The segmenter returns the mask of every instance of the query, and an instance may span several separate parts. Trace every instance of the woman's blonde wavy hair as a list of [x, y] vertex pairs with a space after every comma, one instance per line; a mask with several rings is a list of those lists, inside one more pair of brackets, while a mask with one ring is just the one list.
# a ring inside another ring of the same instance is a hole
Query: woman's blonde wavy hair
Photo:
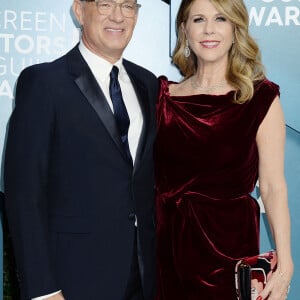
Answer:
[[[231, 21], [234, 26], [234, 42], [229, 52], [228, 59], [228, 65], [226, 75], [227, 80], [236, 90], [234, 102], [239, 103], [243, 103], [251, 99], [254, 93], [254, 83], [265, 78], [265, 73], [264, 68], [261, 62], [261, 54], [257, 44], [249, 33], [249, 18], [247, 10], [243, 0], [210, 0], [219, 12], [223, 14], [227, 19]], [[192, 4], [198, 0], [182, 0], [177, 16], [176, 22], [177, 42], [173, 54], [173, 62], [179, 69], [183, 75], [185, 80], [195, 74], [198, 64], [196, 55], [191, 50], [191, 54], [187, 59], [184, 55], [184, 49], [186, 45], [186, 38], [182, 28], [182, 23], [186, 24]]]

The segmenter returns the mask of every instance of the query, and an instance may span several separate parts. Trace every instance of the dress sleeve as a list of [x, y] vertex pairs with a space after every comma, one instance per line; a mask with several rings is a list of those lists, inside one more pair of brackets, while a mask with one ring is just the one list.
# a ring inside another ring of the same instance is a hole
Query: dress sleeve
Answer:
[[169, 95], [169, 82], [167, 77], [165, 76], [161, 76], [157, 79], [159, 79], [159, 95], [157, 101], [157, 105], [160, 105], [162, 101], [166, 95]]
[[268, 112], [272, 104], [276, 97], [280, 95], [280, 87], [276, 84], [266, 79], [261, 82], [255, 87], [255, 91], [253, 99], [250, 102], [250, 106], [252, 107], [252, 111], [255, 113], [254, 116], [255, 124], [257, 130], [258, 128], [264, 119]]

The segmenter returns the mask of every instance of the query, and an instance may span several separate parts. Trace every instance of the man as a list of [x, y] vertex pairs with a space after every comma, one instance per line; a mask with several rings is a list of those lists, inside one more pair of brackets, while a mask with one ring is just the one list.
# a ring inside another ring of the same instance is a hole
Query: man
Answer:
[[87, 1], [73, 0], [74, 13], [82, 27], [81, 43], [64, 56], [54, 62], [30, 67], [20, 74], [16, 91], [16, 106], [10, 121], [5, 160], [5, 181], [6, 207], [16, 260], [22, 299], [110, 300], [151, 300], [155, 296], [155, 237], [154, 188], [152, 150], [155, 132], [155, 101], [158, 91], [157, 80], [152, 73], [122, 58], [123, 51], [130, 40], [136, 23], [139, 6], [134, 0], [124, 2], [107, 0]]

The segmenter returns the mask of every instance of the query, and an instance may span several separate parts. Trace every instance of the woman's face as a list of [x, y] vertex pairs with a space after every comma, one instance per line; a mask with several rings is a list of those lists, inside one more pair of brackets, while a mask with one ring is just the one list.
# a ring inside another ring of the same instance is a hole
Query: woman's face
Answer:
[[224, 15], [217, 10], [209, 0], [195, 0], [191, 6], [188, 18], [186, 24], [182, 24], [182, 28], [189, 43], [189, 47], [193, 50], [200, 64], [203, 65], [210, 63], [223, 63], [227, 64], [229, 50], [230, 50], [234, 41], [234, 26]]

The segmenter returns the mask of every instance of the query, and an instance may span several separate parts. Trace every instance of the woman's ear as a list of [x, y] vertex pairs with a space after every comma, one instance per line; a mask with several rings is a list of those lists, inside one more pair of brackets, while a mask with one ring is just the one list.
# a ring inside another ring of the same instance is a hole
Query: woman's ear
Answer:
[[184, 34], [185, 37], [186, 35], [185, 25], [182, 21], [181, 26], [182, 33]]

